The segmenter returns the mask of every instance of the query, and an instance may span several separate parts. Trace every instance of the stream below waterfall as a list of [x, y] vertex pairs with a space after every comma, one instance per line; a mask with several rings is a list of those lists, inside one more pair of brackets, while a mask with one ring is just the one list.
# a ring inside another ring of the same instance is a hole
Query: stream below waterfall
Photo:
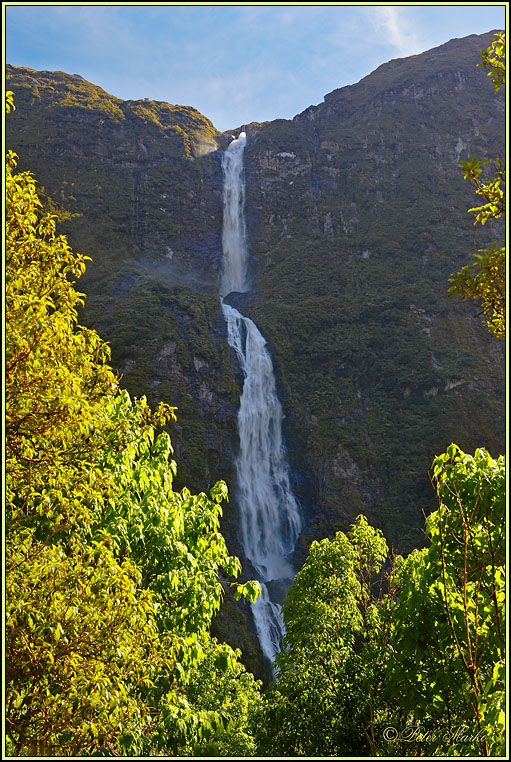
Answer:
[[284, 628], [280, 603], [272, 590], [287, 589], [295, 573], [291, 559], [302, 525], [300, 510], [290, 485], [289, 472], [282, 436], [282, 410], [277, 394], [272, 362], [264, 338], [253, 321], [223, 301], [230, 292], [248, 292], [248, 255], [244, 212], [245, 198], [243, 163], [246, 136], [243, 132], [232, 141], [223, 155], [222, 163], [224, 176], [223, 197], [223, 265], [220, 289], [223, 313], [227, 324], [228, 343], [235, 351], [245, 377], [238, 416], [240, 448], [236, 462], [237, 478], [237, 500], [240, 518], [240, 535], [245, 555], [254, 567], [262, 588], [258, 601], [252, 607], [258, 637], [264, 655], [272, 662], [279, 650]]

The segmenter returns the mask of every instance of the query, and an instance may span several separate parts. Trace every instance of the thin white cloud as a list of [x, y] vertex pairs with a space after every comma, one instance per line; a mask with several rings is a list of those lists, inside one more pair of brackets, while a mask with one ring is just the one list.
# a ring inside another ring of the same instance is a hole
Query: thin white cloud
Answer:
[[[188, 103], [196, 107], [214, 123], [220, 130], [233, 129], [240, 125], [254, 121], [263, 121], [282, 117], [283, 113], [289, 116], [293, 115], [293, 101], [296, 84], [288, 75], [282, 74], [277, 93], [275, 93], [275, 71], [272, 65], [266, 65], [259, 63], [236, 68], [221, 76], [189, 77], [185, 86], [177, 85], [179, 102], [184, 102], [183, 98], [188, 97]], [[165, 82], [161, 80], [161, 90], [164, 90]], [[273, 92], [272, 98], [267, 95]]]
[[414, 54], [421, 50], [421, 45], [419, 41], [417, 31], [406, 16], [406, 10], [398, 6], [383, 6], [379, 5], [365, 9], [367, 17], [371, 20], [376, 33], [383, 36], [386, 43], [392, 46], [396, 49], [400, 56], [406, 56]]

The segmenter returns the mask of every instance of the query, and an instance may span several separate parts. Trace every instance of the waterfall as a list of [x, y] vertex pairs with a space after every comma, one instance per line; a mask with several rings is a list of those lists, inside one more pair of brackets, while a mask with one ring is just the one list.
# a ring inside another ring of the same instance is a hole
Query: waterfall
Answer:
[[224, 188], [223, 235], [223, 267], [220, 288], [223, 312], [227, 325], [228, 343], [235, 351], [244, 375], [244, 383], [238, 418], [240, 450], [236, 461], [241, 540], [246, 557], [254, 567], [262, 587], [261, 595], [253, 608], [254, 619], [263, 654], [272, 662], [279, 649], [284, 627], [280, 605], [272, 597], [272, 589], [287, 589], [294, 574], [291, 556], [302, 526], [300, 511], [291, 489], [287, 462], [282, 437], [282, 410], [277, 394], [272, 364], [265, 340], [253, 321], [225, 303], [223, 298], [233, 291], [245, 292], [249, 289], [247, 267], [248, 256], [244, 212], [243, 154], [247, 137], [243, 132], [229, 146], [223, 155]]

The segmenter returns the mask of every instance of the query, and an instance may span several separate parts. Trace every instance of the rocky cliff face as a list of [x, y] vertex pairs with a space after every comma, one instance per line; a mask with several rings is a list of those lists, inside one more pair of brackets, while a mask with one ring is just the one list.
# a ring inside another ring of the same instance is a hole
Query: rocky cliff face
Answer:
[[[253, 316], [270, 345], [285, 415], [285, 431], [297, 492], [308, 522], [296, 554], [300, 563], [312, 538], [332, 533], [362, 511], [381, 527], [394, 546], [404, 552], [421, 543], [422, 512], [434, 508], [435, 499], [427, 475], [433, 456], [454, 441], [467, 450], [486, 445], [494, 454], [504, 448], [504, 350], [480, 324], [475, 308], [447, 296], [448, 278], [500, 232], [473, 227], [466, 210], [477, 201], [455, 162], [473, 155], [487, 159], [504, 153], [504, 103], [477, 64], [491, 34], [455, 40], [424, 54], [386, 63], [358, 84], [337, 90], [293, 119], [249, 125], [246, 155], [247, 216], [253, 287], [250, 295], [231, 295], [231, 301]], [[233, 459], [237, 446], [236, 417], [241, 381], [235, 358], [227, 345], [218, 296], [218, 276], [221, 263], [222, 190], [221, 151], [230, 140], [194, 109], [151, 101], [123, 102], [77, 76], [7, 66], [7, 87], [15, 92], [16, 111], [9, 117], [7, 146], [20, 154], [20, 168], [33, 171], [51, 205], [63, 212], [62, 226], [74, 249], [93, 257], [81, 287], [89, 295], [82, 319], [111, 343], [113, 360], [130, 392], [178, 405], [178, 424], [171, 429], [181, 483], [200, 491], [223, 477], [235, 491]], [[237, 538], [235, 505], [231, 501], [223, 529], [232, 551], [242, 555]], [[242, 628], [243, 615], [231, 608], [230, 631]]]
[[475, 195], [455, 163], [474, 154], [482, 159], [503, 155], [504, 103], [476, 64], [494, 34], [452, 41], [427, 53], [386, 63], [355, 86], [338, 89], [291, 121], [248, 126], [247, 172], [250, 248], [253, 253], [254, 293], [250, 306], [262, 331], [270, 338], [287, 412], [287, 437], [311, 517], [311, 534], [334, 530], [359, 511], [381, 523], [389, 539], [402, 550], [421, 542], [421, 512], [433, 508], [434, 499], [427, 475], [432, 456], [454, 441], [470, 451], [481, 444], [496, 452], [503, 448], [503, 347], [490, 338], [474, 316], [477, 310], [447, 296], [448, 278], [499, 232], [474, 229], [466, 210], [475, 204]]

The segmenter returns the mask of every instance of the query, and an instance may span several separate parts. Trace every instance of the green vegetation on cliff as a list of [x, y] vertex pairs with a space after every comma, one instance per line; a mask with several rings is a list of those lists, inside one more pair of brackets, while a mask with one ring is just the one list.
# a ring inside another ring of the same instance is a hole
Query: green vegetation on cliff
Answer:
[[[481, 308], [485, 325], [499, 338], [505, 338], [506, 312], [506, 249], [504, 245], [499, 246], [494, 242], [491, 248], [479, 250], [475, 257], [475, 262], [465, 267], [452, 279], [451, 294], [458, 294], [463, 298], [469, 297], [474, 299]], [[500, 158], [496, 159], [496, 176], [490, 180], [481, 180], [482, 166], [490, 160], [479, 161], [473, 157], [471, 161], [459, 162], [464, 170], [464, 177], [469, 179], [478, 194], [483, 197], [486, 203], [468, 211], [477, 213], [474, 225], [479, 222], [484, 226], [488, 220], [498, 219], [505, 214], [505, 193], [503, 187], [505, 183], [505, 168]], [[505, 55], [505, 33], [498, 33], [489, 49], [482, 51], [482, 67], [491, 66], [488, 75], [492, 77], [496, 94], [504, 83], [506, 78]], [[502, 238], [501, 245], [506, 242]]]
[[420, 55], [387, 63], [357, 84], [326, 95], [324, 103], [306, 110], [291, 122], [277, 121], [247, 128], [247, 214], [255, 293], [247, 305], [270, 345], [286, 414], [285, 432], [296, 475], [308, 484], [304, 502], [311, 514], [307, 540], [348, 527], [354, 516], [363, 511], [384, 531], [392, 546], [404, 552], [422, 543], [422, 513], [434, 509], [434, 496], [426, 475], [433, 452], [441, 452], [453, 440], [468, 452], [482, 445], [496, 455], [504, 446], [504, 350], [496, 344], [490, 345], [470, 306], [448, 298], [445, 284], [472, 248], [480, 248], [499, 234], [498, 220], [489, 220], [484, 229], [475, 232], [465, 214], [472, 195], [455, 162], [473, 154], [483, 159], [502, 153], [504, 140], [504, 103], [477, 69], [480, 48], [489, 44], [493, 34], [457, 39]]

